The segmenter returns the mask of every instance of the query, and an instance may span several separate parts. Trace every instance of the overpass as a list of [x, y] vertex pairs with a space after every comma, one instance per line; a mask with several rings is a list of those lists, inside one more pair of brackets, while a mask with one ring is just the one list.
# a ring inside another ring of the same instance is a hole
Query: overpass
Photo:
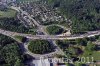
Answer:
[[21, 36], [34, 40], [34, 39], [38, 39], [51, 40], [59, 40], [70, 39], [68, 40], [73, 39], [81, 38], [88, 37], [92, 37], [96, 35], [100, 35], [100, 30], [96, 31], [91, 31], [87, 33], [78, 35], [65, 36], [63, 35], [37, 35], [27, 34], [14, 32], [9, 31], [1, 29], [0, 30], [0, 34], [1, 34], [12, 37], [17, 36]]

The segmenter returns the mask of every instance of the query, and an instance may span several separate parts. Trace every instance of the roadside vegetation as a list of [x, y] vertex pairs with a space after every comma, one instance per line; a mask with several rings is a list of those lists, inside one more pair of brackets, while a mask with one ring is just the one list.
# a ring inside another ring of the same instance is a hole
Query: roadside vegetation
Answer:
[[100, 35], [97, 36], [89, 38], [78, 39], [72, 40], [57, 40], [56, 42], [59, 47], [64, 51], [66, 57], [72, 59], [70, 58], [74, 58], [74, 62], [78, 62], [77, 61], [79, 62], [79, 57], [85, 57], [85, 60], [86, 61], [81, 63], [84, 64], [89, 61], [86, 59], [88, 57], [92, 58], [90, 57], [93, 57], [93, 61], [90, 59], [89, 63], [90, 62], [95, 62], [100, 60], [100, 55], [99, 57], [100, 53], [100, 47], [96, 44], [93, 42], [100, 41], [99, 39]]
[[11, 38], [0, 34], [0, 66], [24, 66], [23, 61], [22, 53], [19, 47], [19, 44]]
[[49, 34], [51, 35], [55, 35], [60, 34], [64, 32], [64, 29], [58, 26], [54, 25], [50, 26], [49, 25], [46, 29]]
[[23, 42], [24, 42], [28, 39], [27, 38], [22, 36], [18, 36], [16, 35], [15, 37], [18, 41]]
[[29, 44], [28, 49], [32, 52], [38, 54], [43, 54], [47, 53], [52, 52], [54, 48], [53, 47], [48, 41], [44, 40], [33, 40], [35, 41], [30, 41]]

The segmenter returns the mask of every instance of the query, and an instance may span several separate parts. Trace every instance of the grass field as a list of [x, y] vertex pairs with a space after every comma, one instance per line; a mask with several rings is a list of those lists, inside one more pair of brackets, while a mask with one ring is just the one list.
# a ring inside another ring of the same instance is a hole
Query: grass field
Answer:
[[7, 17], [8, 18], [15, 17], [17, 12], [15, 10], [9, 9], [6, 11], [0, 11], [0, 18], [4, 18]]
[[95, 61], [100, 61], [100, 52], [96, 51], [92, 54], [92, 58], [93, 56]]
[[83, 54], [82, 57], [93, 57], [94, 61], [100, 61], [100, 52], [99, 51], [95, 51], [90, 55]]

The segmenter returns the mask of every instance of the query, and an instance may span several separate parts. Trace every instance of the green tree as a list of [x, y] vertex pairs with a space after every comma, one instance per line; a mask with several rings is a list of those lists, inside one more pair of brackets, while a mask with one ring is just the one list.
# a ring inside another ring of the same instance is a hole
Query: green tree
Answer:
[[49, 32], [47, 33], [54, 35], [63, 33], [64, 29], [58, 26], [54, 25], [50, 26], [49, 26], [45, 29]]
[[88, 54], [88, 55], [92, 54], [95, 49], [96, 45], [89, 41], [87, 44], [87, 45], [85, 49], [86, 54]]
[[22, 60], [18, 59], [16, 60], [18, 61], [16, 61], [14, 66], [24, 66], [24, 63], [23, 65]]
[[43, 54], [48, 53], [53, 51], [53, 47], [48, 41], [44, 40], [33, 40], [35, 41], [30, 41], [29, 44], [28, 49], [32, 52], [38, 54]]
[[79, 45], [86, 46], [87, 44], [87, 39], [85, 38], [79, 39], [81, 38], [75, 40], [78, 46]]

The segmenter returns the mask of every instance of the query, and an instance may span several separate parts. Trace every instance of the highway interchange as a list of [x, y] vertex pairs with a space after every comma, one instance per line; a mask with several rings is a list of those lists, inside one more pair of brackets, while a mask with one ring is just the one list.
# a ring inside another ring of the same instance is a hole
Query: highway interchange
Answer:
[[59, 35], [37, 35], [27, 34], [14, 32], [9, 31], [1, 29], [0, 28], [0, 33], [4, 35], [11, 36], [13, 37], [19, 35], [17, 36], [21, 36], [25, 37], [29, 39], [34, 39], [32, 40], [36, 39], [40, 39], [49, 40], [50, 39], [55, 40], [59, 40], [70, 39], [74, 39], [88, 37], [92, 37], [96, 35], [100, 35], [100, 30], [96, 31], [91, 31], [85, 34], [77, 35], [65, 36], [61, 35], [63, 36]]
[[[49, 42], [51, 43], [58, 48], [55, 49], [55, 52], [53, 52], [46, 54], [42, 55], [31, 53], [28, 49], [28, 43], [27, 42], [23, 44], [25, 49], [25, 53], [30, 55], [36, 58], [43, 57], [47, 57], [51, 56], [55, 54], [64, 54], [64, 52], [56, 45], [55, 40], [62, 40], [69, 39], [67, 40], [74, 39], [75, 39], [87, 37], [92, 37], [96, 35], [100, 35], [100, 30], [96, 31], [90, 31], [84, 34], [76, 35], [69, 35], [71, 36], [63, 35], [52, 35], [46, 34], [48, 33], [44, 31], [44, 26], [43, 26], [39, 24], [38, 23], [38, 22], [33, 19], [27, 12], [22, 10], [22, 9], [19, 8], [21, 7], [14, 7], [12, 6], [11, 8], [18, 11], [19, 13], [20, 11], [22, 15], [25, 15], [33, 22], [31, 23], [35, 25], [39, 28], [37, 30], [44, 33], [42, 34], [44, 35], [36, 35], [28, 34], [13, 32], [1, 29], [0, 30], [0, 34], [6, 35], [7, 36], [15, 38], [13, 37], [18, 36], [22, 36], [28, 38], [29, 40], [33, 40], [38, 39], [51, 41]], [[63, 28], [65, 28], [64, 26]]]

